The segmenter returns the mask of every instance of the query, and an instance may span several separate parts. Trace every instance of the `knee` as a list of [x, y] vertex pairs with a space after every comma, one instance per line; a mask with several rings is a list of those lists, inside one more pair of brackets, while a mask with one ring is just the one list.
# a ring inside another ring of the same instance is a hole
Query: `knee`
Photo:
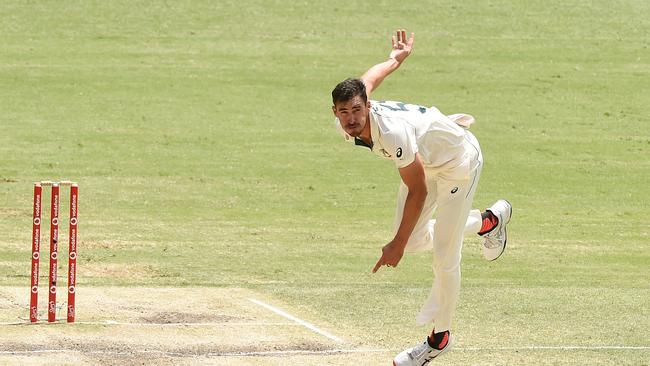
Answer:
[[413, 238], [409, 239], [409, 240], [405, 249], [406, 252], [417, 252], [428, 251], [433, 249], [433, 245], [432, 240], [427, 240], [426, 236], [425, 238], [421, 238], [417, 239]]
[[434, 261], [433, 269], [436, 276], [460, 276], [460, 263], [447, 263], [443, 264], [441, 263], [437, 263]]
[[432, 250], [434, 246], [433, 243], [434, 241], [432, 233], [432, 228], [433, 226], [430, 222], [428, 225], [424, 225], [421, 227], [413, 231], [405, 249], [405, 251], [410, 252], [419, 252], [423, 251]]

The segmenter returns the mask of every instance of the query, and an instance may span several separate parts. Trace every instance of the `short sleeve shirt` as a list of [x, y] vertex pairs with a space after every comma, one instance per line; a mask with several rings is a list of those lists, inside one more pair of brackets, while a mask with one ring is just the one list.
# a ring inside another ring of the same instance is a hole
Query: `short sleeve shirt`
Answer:
[[[378, 156], [392, 160], [398, 168], [406, 167], [412, 163], [418, 153], [424, 165], [433, 167], [440, 166], [455, 159], [461, 158], [464, 152], [463, 143], [465, 136], [464, 130], [434, 107], [429, 107], [393, 101], [371, 101], [370, 118], [372, 146], [367, 146]], [[358, 145], [365, 145], [359, 140], [355, 140]], [[350, 136], [346, 136], [347, 140], [354, 141]], [[342, 131], [338, 122], [339, 131]]]

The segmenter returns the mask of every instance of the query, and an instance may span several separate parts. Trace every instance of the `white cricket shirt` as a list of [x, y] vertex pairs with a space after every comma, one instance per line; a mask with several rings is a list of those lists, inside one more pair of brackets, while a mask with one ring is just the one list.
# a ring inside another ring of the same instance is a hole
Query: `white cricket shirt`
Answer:
[[393, 160], [397, 168], [403, 168], [414, 162], [416, 152], [426, 167], [439, 167], [453, 161], [463, 161], [465, 152], [464, 146], [465, 130], [439, 111], [436, 107], [429, 107], [393, 101], [371, 101], [370, 117], [369, 121], [371, 128], [372, 146], [368, 146], [359, 139], [352, 138], [344, 132], [338, 119], [336, 119], [337, 128], [344, 135], [347, 140], [369, 148], [378, 156]]

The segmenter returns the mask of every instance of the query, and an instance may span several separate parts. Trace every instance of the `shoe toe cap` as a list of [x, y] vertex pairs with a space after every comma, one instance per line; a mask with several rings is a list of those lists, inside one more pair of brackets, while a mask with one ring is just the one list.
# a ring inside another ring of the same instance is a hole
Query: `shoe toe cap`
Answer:
[[412, 364], [411, 360], [408, 356], [407, 352], [403, 351], [397, 355], [393, 361], [393, 366], [411, 366]]
[[485, 259], [489, 261], [492, 261], [496, 259], [503, 253], [504, 249], [504, 248], [501, 244], [501, 246], [490, 248], [483, 246], [483, 254]]

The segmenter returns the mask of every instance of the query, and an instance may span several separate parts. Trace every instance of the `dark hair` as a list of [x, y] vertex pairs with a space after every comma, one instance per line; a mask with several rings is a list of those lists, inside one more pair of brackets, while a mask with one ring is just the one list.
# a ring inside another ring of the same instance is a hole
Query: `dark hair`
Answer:
[[356, 96], [360, 96], [365, 104], [367, 101], [367, 96], [365, 84], [360, 79], [354, 78], [349, 78], [339, 83], [332, 91], [332, 96], [333, 104], [335, 105], [340, 102], [346, 102], [350, 100]]

